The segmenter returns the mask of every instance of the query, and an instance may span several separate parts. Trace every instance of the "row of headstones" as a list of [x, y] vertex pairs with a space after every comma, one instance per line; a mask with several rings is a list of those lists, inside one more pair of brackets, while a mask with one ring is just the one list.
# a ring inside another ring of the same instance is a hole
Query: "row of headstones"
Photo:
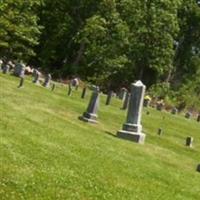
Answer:
[[[128, 106], [128, 110], [126, 122], [123, 124], [122, 129], [117, 132], [117, 136], [121, 138], [133, 141], [138, 143], [143, 144], [145, 140], [145, 135], [142, 131], [141, 119], [143, 103], [145, 90], [145, 86], [143, 85], [141, 81], [137, 81], [136, 83], [131, 85], [131, 94], [127, 95], [124, 101], [125, 102], [127, 101], [128, 97], [130, 98]], [[99, 105], [99, 90], [97, 87], [97, 89], [93, 91], [92, 95], [87, 108], [86, 110], [80, 118], [80, 119], [84, 121], [93, 123], [97, 123], [97, 119], [98, 117], [97, 113]], [[192, 147], [193, 138], [191, 137], [187, 137], [186, 140], [186, 146], [191, 147]], [[106, 101], [106, 105], [109, 105], [112, 95], [111, 91], [107, 97]], [[197, 171], [200, 171], [200, 163], [197, 167]]]
[[[160, 103], [157, 103], [156, 108], [158, 111], [162, 111], [164, 109], [164, 105], [161, 101]], [[149, 107], [150, 103], [150, 100], [148, 99], [144, 99], [144, 107]], [[176, 107], [172, 108], [171, 113], [171, 114], [175, 115], [179, 112], [177, 108]], [[188, 112], [185, 113], [185, 118], [190, 119], [191, 119], [192, 115], [192, 113], [188, 111]], [[200, 122], [200, 112], [197, 116], [197, 122]]]

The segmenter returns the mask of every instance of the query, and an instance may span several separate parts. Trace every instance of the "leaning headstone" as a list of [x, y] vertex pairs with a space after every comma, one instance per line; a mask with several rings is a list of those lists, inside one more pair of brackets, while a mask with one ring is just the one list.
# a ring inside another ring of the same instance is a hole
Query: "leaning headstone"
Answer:
[[200, 172], [200, 163], [197, 167], [197, 172]]
[[171, 114], [177, 115], [176, 114], [178, 113], [178, 109], [174, 107], [171, 112]]
[[45, 78], [45, 80], [43, 86], [48, 88], [50, 86], [51, 78], [51, 74], [47, 74]]
[[123, 103], [122, 110], [126, 110], [128, 107], [130, 97], [130, 93], [127, 92], [125, 99]]
[[20, 81], [18, 87], [19, 88], [23, 87], [24, 83], [24, 77], [20, 77]]
[[87, 87], [84, 87], [82, 91], [81, 98], [84, 99], [86, 95]]
[[193, 138], [191, 137], [187, 137], [186, 140], [186, 146], [191, 147], [192, 147], [193, 143]]
[[119, 95], [119, 99], [120, 99], [124, 101], [127, 91], [127, 89], [123, 87], [124, 88], [121, 88]]
[[197, 118], [197, 122], [200, 122], [200, 114], [198, 114]]
[[39, 84], [40, 72], [38, 70], [34, 69], [33, 73], [33, 77], [34, 77], [33, 83], [38, 84]]
[[109, 105], [110, 105], [111, 100], [112, 96], [112, 92], [113, 93], [111, 90], [110, 93], [109, 91], [106, 99], [106, 103], [104, 104]]
[[145, 86], [141, 81], [137, 81], [137, 82], [131, 85], [131, 94], [129, 104], [127, 117], [126, 122], [123, 126], [122, 130], [119, 130], [117, 133], [118, 137], [133, 141], [139, 143], [144, 143], [145, 139], [145, 135], [142, 131], [141, 118], [143, 105], [143, 101], [146, 87]]
[[98, 117], [97, 113], [99, 105], [99, 90], [94, 90], [96, 91], [93, 91], [89, 104], [87, 108], [86, 112], [83, 113], [83, 115], [80, 119], [84, 121], [93, 123], [97, 123], [97, 119]]
[[188, 112], [185, 114], [185, 118], [190, 119], [192, 115], [190, 112]]

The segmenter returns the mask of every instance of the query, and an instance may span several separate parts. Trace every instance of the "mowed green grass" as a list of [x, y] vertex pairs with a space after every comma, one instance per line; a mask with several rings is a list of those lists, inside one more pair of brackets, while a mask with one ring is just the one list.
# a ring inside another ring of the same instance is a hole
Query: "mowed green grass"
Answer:
[[[25, 199], [32, 200], [55, 200], [59, 199], [92, 200], [98, 199], [103, 200], [158, 200], [200, 200], [200, 173], [196, 172], [196, 168], [200, 161], [200, 124], [194, 120], [188, 120], [181, 116], [175, 116], [165, 112], [159, 112], [153, 109], [148, 109], [151, 115], [147, 115], [144, 109], [142, 121], [143, 130], [146, 134], [146, 141], [144, 145], [139, 145], [135, 143], [117, 138], [116, 133], [125, 121], [126, 111], [120, 110], [122, 102], [114, 98], [110, 106], [105, 106], [105, 96], [101, 95], [101, 103], [99, 113], [99, 124], [86, 124], [78, 119], [86, 109], [90, 95], [84, 100], [80, 98], [81, 91], [75, 92], [68, 98], [66, 88], [60, 86], [53, 92], [45, 88], [32, 84], [30, 80], [26, 81], [24, 88], [18, 89], [18, 78], [7, 75], [0, 74], [0, 199], [11, 200]], [[194, 137], [194, 148], [185, 148], [185, 139], [188, 135]], [[157, 136], [157, 130], [161, 126], [164, 132], [163, 136]]]

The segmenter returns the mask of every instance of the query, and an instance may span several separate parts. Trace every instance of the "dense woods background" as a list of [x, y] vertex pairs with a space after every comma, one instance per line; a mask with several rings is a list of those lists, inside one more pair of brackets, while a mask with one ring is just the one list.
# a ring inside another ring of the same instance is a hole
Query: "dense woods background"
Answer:
[[200, 1], [196, 0], [72, 0], [0, 0], [0, 58], [5, 57], [12, 60], [24, 60], [27, 64], [42, 68], [45, 71], [51, 72], [55, 78], [65, 78], [71, 75], [77, 75], [83, 79], [100, 85], [105, 88], [115, 89], [121, 86], [125, 86], [137, 79], [141, 79], [148, 87], [151, 94], [164, 97], [166, 101], [172, 102], [181, 107], [189, 106], [191, 108], [200, 107]]

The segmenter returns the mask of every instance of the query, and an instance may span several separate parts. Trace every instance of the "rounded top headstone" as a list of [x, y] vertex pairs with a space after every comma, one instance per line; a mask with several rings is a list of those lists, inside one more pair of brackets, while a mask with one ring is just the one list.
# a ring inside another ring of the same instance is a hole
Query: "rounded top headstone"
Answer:
[[139, 80], [137, 81], [136, 82], [131, 85], [134, 85], [136, 87], [144, 87], [146, 86], [142, 83], [143, 82]]

